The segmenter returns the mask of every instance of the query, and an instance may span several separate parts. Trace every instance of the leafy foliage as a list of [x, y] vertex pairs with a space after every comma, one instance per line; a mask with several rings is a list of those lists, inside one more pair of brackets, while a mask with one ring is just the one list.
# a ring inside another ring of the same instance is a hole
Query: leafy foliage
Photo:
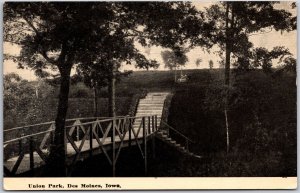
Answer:
[[202, 62], [202, 59], [200, 58], [198, 58], [195, 63], [197, 67], [199, 67], [201, 62]]
[[178, 68], [178, 66], [183, 66], [188, 60], [187, 56], [185, 54], [176, 52], [177, 51], [170, 51], [166, 50], [168, 51], [162, 51], [161, 54], [163, 60], [165, 64], [165, 68], [169, 68], [171, 70]]
[[[279, 31], [290, 31], [295, 30], [295, 19], [290, 12], [282, 9], [274, 9], [274, 5], [280, 2], [222, 2], [213, 5], [206, 9], [206, 19], [210, 22], [214, 23], [215, 32], [210, 40], [214, 43], [218, 44], [221, 49], [219, 53], [221, 58], [224, 58], [224, 53], [226, 51], [232, 54], [225, 57], [231, 57], [226, 61], [228, 62], [232, 61], [234, 66], [244, 70], [261, 67], [267, 72], [272, 66], [271, 60], [275, 58], [284, 57], [291, 55], [286, 48], [280, 47], [275, 47], [271, 52], [263, 48], [254, 48], [253, 44], [249, 39], [250, 36], [274, 30]], [[249, 61], [254, 59], [254, 62]]]
[[212, 69], [213, 68], [213, 64], [214, 64], [212, 60], [209, 60], [209, 68]]
[[47, 118], [47, 112], [43, 110], [45, 103], [52, 97], [56, 95], [55, 89], [43, 81], [35, 82], [28, 82], [27, 80], [23, 80], [20, 76], [14, 73], [11, 73], [4, 76], [4, 127], [5, 129], [13, 127], [31, 124], [46, 121], [50, 121]]

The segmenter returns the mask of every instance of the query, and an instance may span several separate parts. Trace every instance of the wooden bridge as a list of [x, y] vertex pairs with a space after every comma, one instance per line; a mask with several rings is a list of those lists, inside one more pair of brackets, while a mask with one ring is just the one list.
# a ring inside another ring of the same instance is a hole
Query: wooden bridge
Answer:
[[[157, 138], [165, 142], [180, 151], [190, 156], [202, 158], [194, 154], [189, 151], [189, 143], [193, 142], [169, 125], [161, 120], [161, 116], [162, 108], [159, 108], [160, 115], [154, 115], [150, 113], [144, 114], [143, 108], [138, 110], [136, 115], [143, 114], [143, 116], [136, 116], [132, 117], [128, 116], [118, 117], [97, 117], [72, 119], [66, 120], [66, 126], [64, 132], [64, 139], [66, 162], [68, 175], [71, 175], [76, 162], [98, 154], [104, 154], [107, 160], [112, 167], [112, 175], [115, 176], [116, 164], [122, 148], [133, 146], [137, 146], [144, 161], [145, 169], [147, 173], [147, 141]], [[4, 130], [4, 174], [7, 176], [14, 176], [25, 172], [32, 171], [46, 164], [50, 153], [50, 144], [52, 144], [54, 139], [55, 122], [48, 122], [46, 123], [31, 125]], [[154, 107], [158, 108], [156, 102], [163, 106], [162, 101], [154, 99], [152, 95], [153, 100], [141, 99], [139, 106], [143, 107], [146, 104], [141, 101], [143, 100], [150, 104], [155, 104]], [[183, 139], [184, 145], [179, 144], [170, 137], [176, 135]], [[145, 109], [146, 113], [150, 109]]]

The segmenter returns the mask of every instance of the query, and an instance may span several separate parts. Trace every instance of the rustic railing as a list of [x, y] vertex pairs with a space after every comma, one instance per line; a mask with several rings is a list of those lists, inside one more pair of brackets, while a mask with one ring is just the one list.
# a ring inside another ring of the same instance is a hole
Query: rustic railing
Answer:
[[[131, 117], [127, 116], [123, 117], [105, 118], [85, 118], [67, 120], [64, 132], [65, 138], [64, 142], [65, 148], [65, 154], [67, 162], [69, 174], [71, 174], [74, 164], [79, 160], [95, 154], [103, 153], [106, 157], [108, 161], [112, 166], [113, 170], [113, 176], [115, 176], [115, 166], [119, 156], [122, 147], [126, 146], [137, 145], [146, 164], [147, 161], [147, 137], [151, 136], [158, 130], [157, 121], [157, 115], [152, 116], [138, 117]], [[28, 171], [32, 171], [36, 168], [47, 163], [50, 150], [50, 144], [53, 143], [55, 127], [55, 122], [46, 122], [48, 123], [38, 124], [6, 130], [3, 132], [14, 132], [18, 131], [20, 135], [15, 135], [15, 139], [9, 139], [4, 141], [4, 171], [5, 175], [11, 176]], [[25, 128], [29, 129], [32, 133], [24, 133]], [[112, 149], [111, 153], [107, 152]]]
[[161, 121], [164, 121], [166, 123], [168, 122], [169, 112], [172, 100], [174, 94], [172, 93], [170, 93], [166, 98], [164, 102], [162, 115], [161, 117]]
[[163, 121], [161, 121], [162, 126], [162, 130], [166, 132], [167, 136], [169, 136], [176, 139], [176, 141], [180, 142], [181, 144], [185, 144], [185, 149], [189, 151], [189, 145], [195, 143], [195, 142], [190, 139], [186, 136], [171, 126], [165, 122]]
[[134, 95], [132, 100], [132, 104], [131, 104], [128, 115], [131, 116], [135, 116], [139, 103], [140, 99], [145, 98], [147, 94], [147, 91], [143, 90], [142, 92]]

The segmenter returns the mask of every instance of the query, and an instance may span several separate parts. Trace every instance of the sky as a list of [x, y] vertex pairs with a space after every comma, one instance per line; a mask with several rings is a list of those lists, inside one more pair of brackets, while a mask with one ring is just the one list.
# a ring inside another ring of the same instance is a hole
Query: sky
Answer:
[[[297, 55], [297, 32], [295, 31], [287, 33], [288, 32], [277, 32], [274, 30], [268, 33], [259, 34], [255, 34], [250, 36], [250, 40], [254, 45], [256, 47], [264, 47], [270, 50], [276, 46], [284, 46], [289, 49], [296, 59]], [[217, 50], [215, 45], [209, 54], [200, 47], [196, 47], [186, 54], [189, 60], [186, 64], [182, 69], [200, 69], [209, 67], [208, 62], [210, 60], [212, 60], [215, 68], [219, 67], [219, 61], [221, 60], [218, 55], [214, 54], [212, 50]], [[18, 69], [17, 64], [10, 60], [5, 60], [3, 64], [3, 74], [14, 72], [18, 73], [22, 78], [30, 80], [36, 80], [37, 77], [34, 74], [34, 72], [28, 69]], [[165, 70], [163, 61], [161, 57], [161, 51], [166, 50], [160, 47], [155, 47], [145, 48], [140, 45], [136, 44], [137, 49], [142, 53], [149, 59], [155, 59], [161, 66], [156, 70]], [[3, 50], [4, 54], [8, 53], [14, 55], [19, 55], [20, 49], [18, 46], [3, 42]], [[208, 7], [213, 3], [209, 2], [193, 2], [196, 8], [203, 11], [207, 7]], [[290, 8], [286, 2], [282, 2], [276, 7], [285, 9], [289, 11], [294, 15], [296, 15], [296, 10]], [[125, 70], [139, 70], [132, 67], [134, 66], [126, 65], [122, 68]], [[199, 58], [203, 59], [199, 67], [196, 66], [195, 61]], [[74, 74], [75, 69], [73, 69]]]

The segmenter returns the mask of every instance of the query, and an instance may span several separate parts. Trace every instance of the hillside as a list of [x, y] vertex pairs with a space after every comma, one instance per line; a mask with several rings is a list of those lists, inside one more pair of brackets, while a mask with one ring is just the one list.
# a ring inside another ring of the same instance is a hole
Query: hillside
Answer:
[[[132, 96], [143, 91], [169, 91], [174, 93], [169, 111], [168, 123], [175, 128], [196, 142], [191, 147], [193, 152], [206, 157], [202, 160], [191, 160], [161, 143], [158, 144], [159, 148], [156, 158], [150, 158], [149, 163], [150, 170], [149, 176], [296, 176], [296, 96], [295, 74], [283, 74], [276, 76], [258, 71], [252, 71], [242, 74], [232, 75], [230, 94], [230, 108], [228, 114], [229, 119], [230, 153], [226, 154], [226, 138], [223, 99], [223, 93], [222, 72], [218, 70], [184, 70], [183, 74], [189, 75], [189, 81], [185, 83], [174, 83], [174, 72], [166, 71], [142, 71], [133, 73], [119, 82], [116, 87], [117, 102], [117, 115], [127, 115], [132, 101]], [[68, 118], [93, 116], [93, 92], [82, 84], [71, 85], [68, 114]], [[37, 102], [39, 106], [39, 120], [35, 119], [27, 112], [33, 122], [40, 122], [54, 120], [57, 100], [54, 93], [51, 97]], [[101, 89], [99, 103], [99, 116], [107, 116], [107, 89]], [[12, 118], [5, 113], [4, 120], [5, 125], [14, 126], [18, 124], [22, 125], [25, 121], [14, 122]], [[131, 176], [125, 172], [119, 176]], [[129, 159], [125, 154], [124, 160]], [[93, 171], [95, 176], [97, 175], [97, 171]], [[83, 168], [87, 166], [83, 164]]]
[[[157, 71], [135, 72], [117, 85], [117, 97], [131, 96], [143, 90], [150, 91], [170, 91], [174, 93], [168, 119], [169, 124], [196, 142], [191, 148], [199, 154], [206, 156], [205, 160], [199, 161], [191, 160], [166, 147], [157, 159], [152, 160], [152, 168], [150, 176], [296, 176], [296, 94], [295, 75], [291, 74], [276, 75], [266, 74], [258, 70], [232, 76], [232, 88], [230, 88], [229, 130], [230, 140], [230, 152], [226, 155], [226, 135], [223, 102], [223, 91], [222, 72], [218, 70], [187, 70], [182, 72], [191, 78], [185, 83], [174, 83], [174, 72], [164, 71]], [[102, 97], [107, 93], [102, 92]]]

